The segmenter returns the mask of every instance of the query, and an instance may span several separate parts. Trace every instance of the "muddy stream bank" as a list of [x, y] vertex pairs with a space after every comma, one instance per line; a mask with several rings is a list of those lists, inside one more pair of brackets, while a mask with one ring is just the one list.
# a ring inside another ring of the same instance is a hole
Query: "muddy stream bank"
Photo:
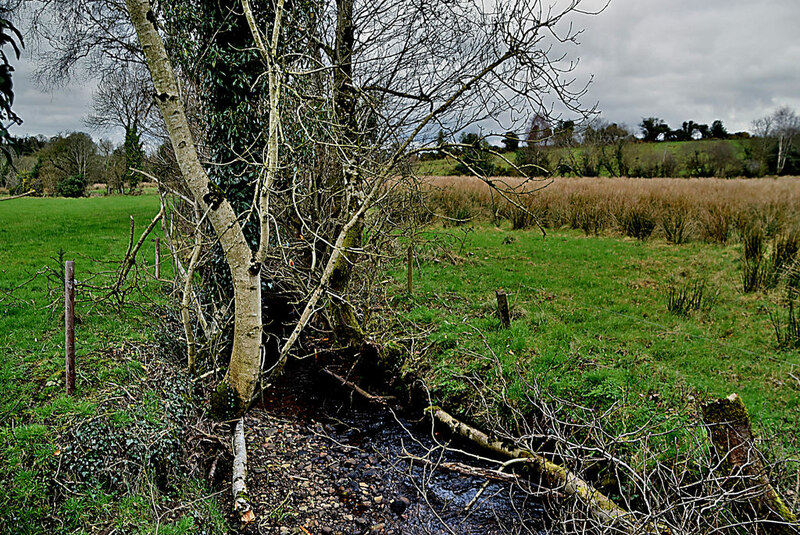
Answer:
[[249, 456], [249, 488], [257, 519], [240, 532], [282, 535], [309, 534], [437, 534], [495, 534], [508, 533], [545, 534], [542, 504], [515, 484], [504, 482], [490, 482], [487, 486], [485, 479], [439, 469], [409, 459], [409, 455], [428, 458], [432, 462], [459, 462], [496, 469], [498, 464], [488, 464], [442, 447], [451, 439], [433, 430], [430, 420], [411, 421], [385, 407], [369, 403], [320, 373], [304, 368], [288, 370], [244, 419]]

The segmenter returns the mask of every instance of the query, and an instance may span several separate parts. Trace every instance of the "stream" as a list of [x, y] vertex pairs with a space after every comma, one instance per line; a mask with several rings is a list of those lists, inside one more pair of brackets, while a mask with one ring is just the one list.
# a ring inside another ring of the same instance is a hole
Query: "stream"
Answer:
[[[242, 532], [283, 535], [306, 534], [458, 534], [545, 534], [543, 505], [515, 484], [504, 482], [486, 483], [486, 479], [431, 467], [439, 462], [458, 462], [484, 468], [497, 468], [498, 464], [480, 460], [443, 446], [451, 439], [433, 430], [430, 419], [412, 422], [382, 406], [368, 403], [361, 397], [317, 373], [307, 371], [307, 366], [288, 370], [246, 417], [246, 434], [248, 443], [251, 499], [259, 517]], [[411, 456], [428, 458], [429, 464], [410, 460]]]

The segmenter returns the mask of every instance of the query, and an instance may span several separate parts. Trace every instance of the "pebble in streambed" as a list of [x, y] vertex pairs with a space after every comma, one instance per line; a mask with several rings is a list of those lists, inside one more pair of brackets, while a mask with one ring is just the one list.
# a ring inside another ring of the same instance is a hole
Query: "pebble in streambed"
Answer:
[[[289, 377], [287, 386], [278, 385], [262, 404], [250, 411], [245, 420], [249, 454], [249, 488], [257, 520], [239, 531], [279, 535], [312, 534], [361, 535], [367, 534], [408, 535], [532, 533], [544, 535], [541, 506], [508, 485], [490, 484], [468, 513], [464, 510], [486, 480], [422, 467], [413, 467], [401, 457], [404, 450], [417, 456], [434, 444], [428, 433], [420, 432], [412, 437], [389, 411], [372, 407], [352, 407], [345, 400], [317, 398], [326, 388], [298, 388], [298, 381]], [[465, 461], [448, 453], [441, 460]]]

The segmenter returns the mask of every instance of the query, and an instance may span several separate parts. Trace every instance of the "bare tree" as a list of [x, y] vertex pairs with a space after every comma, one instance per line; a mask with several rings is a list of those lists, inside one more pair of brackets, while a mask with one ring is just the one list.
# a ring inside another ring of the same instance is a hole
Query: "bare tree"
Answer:
[[[320, 3], [316, 24], [308, 24], [291, 47], [281, 41], [284, 36], [283, 16], [293, 21], [303, 17], [298, 12], [285, 13], [280, 1], [273, 10], [255, 9], [246, 1], [241, 6], [263, 63], [268, 86], [259, 106], [267, 110], [268, 125], [259, 154], [251, 163], [260, 169], [252, 210], [258, 222], [258, 247], [253, 251], [240, 236], [241, 219], [207, 178], [194, 149], [192, 129], [180, 99], [182, 94], [154, 22], [152, 7], [147, 1], [127, 2], [147, 55], [159, 99], [183, 173], [197, 202], [201, 202], [221, 241], [233, 279], [236, 312], [233, 356], [225, 383], [234, 388], [237, 411], [247, 406], [260, 371], [260, 341], [255, 334], [260, 326], [258, 273], [272, 253], [271, 219], [301, 214], [298, 222], [309, 250], [311, 283], [299, 288], [308, 295], [298, 321], [269, 366], [278, 371], [322, 299], [329, 299], [353, 319], [346, 293], [351, 271], [363, 246], [362, 237], [365, 211], [384, 195], [384, 187], [407, 157], [433, 136], [443, 121], [458, 128], [536, 102], [541, 109], [542, 91], [555, 89], [566, 104], [577, 109], [582, 87], [573, 92], [560, 78], [559, 65], [540, 50], [548, 35], [558, 35], [563, 42], [575, 38], [568, 25], [560, 37], [561, 19], [579, 10], [577, 1], [556, 12], [537, 3], [501, 3], [490, 13], [477, 4], [450, 5], [433, 2], [422, 5], [387, 2], [357, 4], [353, 2]], [[287, 129], [303, 131], [315, 152], [311, 163], [291, 157], [299, 151], [278, 141]], [[322, 181], [311, 175], [321, 158], [331, 157], [335, 163]], [[305, 209], [316, 204], [317, 220], [304, 218]], [[292, 236], [282, 235], [277, 240], [286, 243]], [[279, 188], [291, 179], [291, 190]]]
[[122, 129], [125, 135], [123, 148], [126, 168], [122, 181], [128, 183], [131, 189], [135, 189], [136, 185], [141, 177], [139, 173], [143, 168], [145, 159], [142, 138], [147, 135], [153, 137], [159, 125], [149, 73], [142, 64], [125, 62], [120, 64], [118, 70], [106, 72], [93, 96], [92, 111], [85, 120], [86, 125], [99, 130]]
[[772, 122], [775, 136], [777, 137], [777, 151], [776, 174], [781, 174], [785, 166], [788, 152], [792, 146], [794, 138], [800, 131], [800, 118], [789, 106], [784, 106], [775, 111], [772, 117]]
[[110, 72], [102, 79], [93, 95], [91, 111], [85, 120], [86, 125], [101, 130], [122, 129], [126, 132], [131, 131], [146, 135], [153, 135], [157, 130], [157, 109], [153, 100], [153, 89], [149, 73], [144, 65], [136, 63], [122, 63], [117, 70]]
[[753, 122], [753, 127], [756, 135], [764, 142], [770, 139], [774, 139], [777, 144], [776, 164], [775, 169], [776, 174], [782, 173], [786, 163], [787, 156], [793, 144], [794, 138], [800, 131], [800, 118], [789, 106], [785, 106], [778, 109], [770, 115], [758, 119]]

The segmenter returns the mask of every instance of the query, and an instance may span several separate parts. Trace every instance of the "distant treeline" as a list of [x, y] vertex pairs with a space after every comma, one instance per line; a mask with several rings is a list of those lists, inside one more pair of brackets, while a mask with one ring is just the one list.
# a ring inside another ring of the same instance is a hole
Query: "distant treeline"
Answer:
[[654, 117], [643, 118], [639, 126], [641, 137], [636, 137], [627, 127], [614, 123], [598, 122], [579, 129], [573, 121], [560, 121], [552, 127], [542, 116], [535, 116], [525, 137], [513, 132], [506, 132], [502, 138], [502, 146], [491, 145], [488, 138], [472, 133], [462, 134], [457, 142], [448, 142], [446, 133], [440, 131], [436, 149], [423, 153], [418, 159], [418, 173], [434, 175], [457, 175], [478, 174], [490, 176], [623, 176], [649, 178], [658, 177], [758, 177], [768, 175], [800, 175], [800, 151], [794, 142], [800, 129], [800, 118], [790, 109], [782, 108], [771, 115], [754, 122], [754, 135], [747, 132], [728, 133], [721, 120], [716, 120], [710, 125], [686, 121], [677, 129], [672, 129], [661, 119]]
[[136, 136], [128, 136], [124, 143], [117, 145], [105, 138], [96, 143], [88, 133], [72, 132], [51, 137], [37, 136], [12, 138], [13, 158], [9, 161], [0, 158], [0, 188], [12, 194], [32, 191], [37, 195], [51, 195], [67, 197], [79, 197], [85, 195], [89, 186], [93, 184], [104, 184], [107, 193], [135, 193], [139, 184], [145, 177], [145, 173], [152, 172], [162, 158], [170, 159], [170, 152], [166, 147], [162, 147], [150, 155], [146, 155], [141, 140]]

